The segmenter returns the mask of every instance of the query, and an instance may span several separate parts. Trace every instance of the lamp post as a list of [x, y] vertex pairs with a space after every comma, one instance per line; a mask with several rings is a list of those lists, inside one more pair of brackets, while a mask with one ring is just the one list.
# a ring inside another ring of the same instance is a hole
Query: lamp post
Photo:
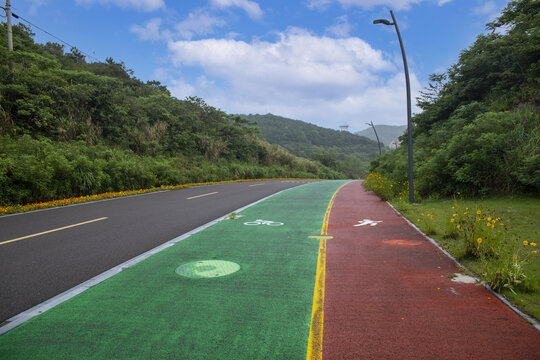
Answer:
[[381, 147], [378, 135], [372, 121], [369, 123], [365, 123], [368, 125], [372, 127], [375, 133], [377, 139], [379, 150], [379, 154], [382, 155]]
[[396, 30], [400, 45], [403, 59], [405, 75], [407, 96], [407, 117], [408, 139], [408, 168], [409, 190], [409, 201], [411, 204], [414, 203], [414, 193], [413, 170], [413, 160], [412, 137], [411, 103], [410, 82], [407, 62], [404, 48], [400, 32], [394, 15], [391, 9], [390, 12], [393, 22], [383, 19], [374, 20], [373, 23], [374, 24], [394, 25]]

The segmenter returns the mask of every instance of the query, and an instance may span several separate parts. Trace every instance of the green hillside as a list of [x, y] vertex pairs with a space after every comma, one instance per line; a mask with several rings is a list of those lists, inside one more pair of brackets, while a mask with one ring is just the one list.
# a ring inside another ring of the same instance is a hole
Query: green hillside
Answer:
[[272, 144], [278, 145], [286, 149], [295, 155], [315, 160], [329, 167], [344, 173], [350, 178], [362, 177], [367, 173], [369, 161], [375, 158], [378, 154], [378, 146], [376, 142], [346, 131], [339, 131], [321, 127], [301, 121], [278, 116], [271, 114], [257, 115], [240, 115], [245, 119], [256, 123], [265, 139]]
[[[413, 131], [415, 188], [421, 195], [434, 197], [455, 195], [484, 196], [496, 194], [540, 193], [540, 118], [538, 114], [540, 97], [540, 2], [531, 0], [511, 1], [499, 18], [485, 26], [489, 33], [479, 35], [471, 46], [461, 52], [458, 62], [442, 74], [431, 74], [431, 82], [418, 99], [418, 105], [423, 111], [413, 118]], [[402, 146], [395, 151], [385, 154], [372, 163], [372, 170], [388, 176], [397, 181], [404, 181], [407, 177], [407, 146]]]
[[[379, 139], [383, 145], [388, 147], [393, 139], [399, 138], [406, 131], [407, 127], [406, 125], [397, 126], [387, 125], [374, 125], [376, 129]], [[369, 127], [369, 128], [363, 130], [355, 133], [356, 135], [363, 136], [375, 141], [377, 140], [373, 128]]]
[[[269, 144], [262, 138], [258, 129], [239, 117], [226, 114], [195, 97], [179, 100], [171, 96], [166, 87], [155, 81], [143, 82], [133, 76], [133, 72], [122, 63], [109, 58], [104, 62], [89, 63], [77, 49], [67, 52], [57, 43], [36, 44], [30, 29], [22, 24], [13, 27], [14, 52], [7, 52], [7, 26], [3, 22], [0, 26], [0, 206], [49, 200], [100, 193], [198, 182], [256, 178], [288, 177], [333, 178], [343, 176], [319, 163], [296, 157], [283, 150]], [[10, 59], [14, 62], [14, 73], [10, 72], [7, 64]]]

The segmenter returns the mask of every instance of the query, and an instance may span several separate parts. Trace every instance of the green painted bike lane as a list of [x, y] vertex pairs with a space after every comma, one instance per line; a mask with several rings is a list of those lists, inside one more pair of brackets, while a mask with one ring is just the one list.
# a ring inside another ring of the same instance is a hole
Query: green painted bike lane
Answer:
[[[241, 212], [242, 217], [222, 221], [162, 251], [0, 336], [0, 359], [264, 359], [306, 359], [319, 245], [319, 240], [308, 237], [320, 234], [326, 210], [334, 192], [347, 181], [325, 181], [305, 185], [284, 191]], [[257, 220], [273, 221], [269, 224], [250, 225]]]

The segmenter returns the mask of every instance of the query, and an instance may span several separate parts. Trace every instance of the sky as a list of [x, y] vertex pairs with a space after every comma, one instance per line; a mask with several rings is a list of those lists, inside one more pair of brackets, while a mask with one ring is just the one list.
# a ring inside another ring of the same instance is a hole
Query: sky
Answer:
[[[231, 114], [273, 114], [309, 122], [323, 127], [337, 129], [342, 125], [349, 125], [349, 131], [363, 130], [371, 120], [376, 125], [406, 125], [406, 96], [403, 63], [395, 27], [372, 23], [376, 19], [392, 19], [389, 11], [393, 10], [402, 36], [409, 66], [414, 113], [421, 112], [415, 105], [415, 97], [429, 82], [429, 74], [444, 72], [458, 60], [459, 52], [471, 46], [479, 34], [486, 32], [484, 24], [495, 19], [508, 3], [504, 0], [197, 0], [10, 0], [13, 12], [88, 55], [87, 61], [103, 61], [109, 57], [126, 65], [142, 81], [157, 80], [167, 86], [173, 96], [183, 99], [189, 96], [201, 97], [208, 104]], [[60, 41], [33, 26], [36, 41], [42, 43]]]

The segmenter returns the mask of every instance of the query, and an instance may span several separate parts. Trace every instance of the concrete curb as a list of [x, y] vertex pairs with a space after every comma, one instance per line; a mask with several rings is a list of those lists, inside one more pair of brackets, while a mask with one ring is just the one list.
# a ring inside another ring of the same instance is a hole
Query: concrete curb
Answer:
[[[479, 284], [480, 284], [507, 306], [521, 317], [528, 322], [540, 332], [540, 323], [535, 319], [520, 310], [508, 301], [505, 297], [498, 293], [494, 291], [477, 276], [473, 276]], [[462, 268], [467, 270], [472, 274], [473, 272], [471, 271], [457, 260], [449, 253], [444, 249], [433, 239], [425, 234], [415, 225], [410, 221], [388, 201], [385, 202], [401, 217], [412, 227], [428, 240], [457, 265]]]

